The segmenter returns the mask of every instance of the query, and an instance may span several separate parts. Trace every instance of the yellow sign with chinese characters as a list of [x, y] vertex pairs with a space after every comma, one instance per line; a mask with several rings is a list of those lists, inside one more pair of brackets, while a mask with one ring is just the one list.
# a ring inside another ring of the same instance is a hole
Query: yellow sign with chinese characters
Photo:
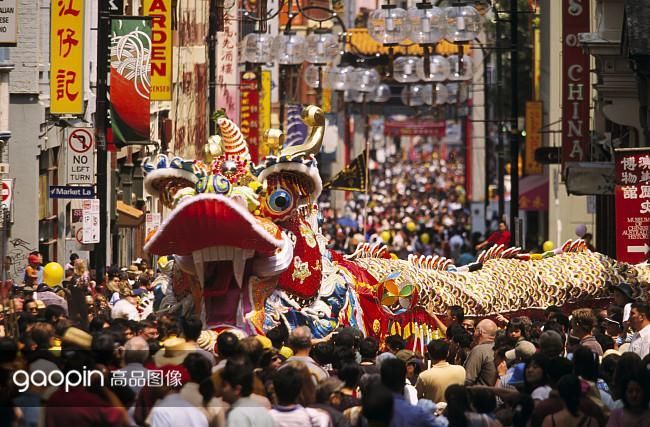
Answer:
[[155, 101], [168, 100], [172, 100], [172, 6], [172, 0], [144, 0], [144, 15], [152, 18], [151, 25], [152, 29], [151, 38], [152, 45], [151, 50], [151, 87], [150, 100]]
[[262, 90], [260, 94], [260, 135], [263, 135], [265, 131], [271, 128], [271, 103], [272, 81], [271, 70], [263, 70], [261, 76], [261, 86]]
[[55, 114], [83, 114], [84, 98], [83, 88], [84, 72], [83, 62], [84, 42], [84, 0], [60, 0], [52, 3], [51, 10], [50, 53], [50, 113]]

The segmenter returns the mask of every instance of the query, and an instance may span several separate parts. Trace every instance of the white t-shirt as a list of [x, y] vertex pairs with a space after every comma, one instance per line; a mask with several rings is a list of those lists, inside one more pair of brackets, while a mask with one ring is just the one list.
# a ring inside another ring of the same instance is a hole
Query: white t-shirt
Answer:
[[141, 320], [140, 315], [135, 305], [134, 305], [126, 299], [121, 299], [116, 302], [111, 311], [111, 318], [114, 319], [121, 318], [125, 318], [129, 320], [139, 321]]
[[552, 390], [550, 386], [540, 386], [542, 387], [537, 387], [531, 394], [531, 396], [533, 400], [544, 400], [548, 398], [551, 391]]
[[158, 401], [152, 409], [145, 423], [147, 425], [153, 427], [174, 427], [181, 424], [185, 427], [208, 427], [208, 422], [207, 418], [201, 411], [181, 397], [178, 393], [173, 393]]

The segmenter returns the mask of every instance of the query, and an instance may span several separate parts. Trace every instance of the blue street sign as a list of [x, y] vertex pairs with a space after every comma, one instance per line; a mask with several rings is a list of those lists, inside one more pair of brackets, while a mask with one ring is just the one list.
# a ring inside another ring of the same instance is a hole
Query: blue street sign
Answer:
[[87, 199], [94, 198], [95, 194], [94, 187], [72, 186], [49, 186], [49, 198], [58, 199]]

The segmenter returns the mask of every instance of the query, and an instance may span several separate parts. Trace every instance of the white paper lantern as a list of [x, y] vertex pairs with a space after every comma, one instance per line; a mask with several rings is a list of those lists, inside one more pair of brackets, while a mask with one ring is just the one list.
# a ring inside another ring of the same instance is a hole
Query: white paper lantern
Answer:
[[371, 37], [380, 43], [385, 44], [397, 44], [407, 39], [410, 35], [411, 27], [406, 10], [397, 7], [393, 5], [384, 5], [370, 13], [368, 21], [368, 30]]
[[244, 61], [251, 63], [269, 63], [273, 61], [272, 52], [273, 37], [271, 35], [264, 33], [251, 33], [246, 35], [242, 41], [242, 53]]
[[424, 104], [424, 97], [423, 99], [424, 92], [424, 88], [419, 85], [409, 85], [404, 87], [401, 94], [401, 98], [404, 105], [415, 107], [416, 106], [420, 106]]
[[448, 60], [444, 56], [438, 55], [432, 55], [430, 57], [428, 74], [425, 70], [424, 58], [420, 58], [418, 62], [417, 73], [419, 78], [424, 81], [444, 81], [449, 78], [450, 70], [450, 65]]
[[337, 37], [327, 30], [317, 30], [308, 36], [307, 35], [305, 48], [306, 52], [306, 62], [322, 64], [331, 63], [336, 58], [340, 51]]
[[374, 91], [381, 81], [381, 78], [378, 72], [373, 68], [357, 68], [352, 73], [352, 89], [362, 92], [370, 92]]
[[403, 57], [396, 58], [393, 63], [393, 77], [397, 82], [404, 83], [412, 83], [416, 82], [420, 80], [417, 73], [418, 58], [414, 56], [401, 56]]
[[274, 40], [272, 48], [273, 56], [278, 63], [284, 65], [293, 65], [302, 63], [305, 59], [305, 38], [293, 32], [286, 33], [288, 34], [282, 33], [277, 35]]
[[446, 34], [447, 24], [447, 18], [444, 10], [429, 3], [419, 3], [408, 9], [407, 13], [411, 24], [411, 34], [409, 39], [415, 43], [422, 44], [433, 44], [438, 42], [444, 38]]
[[432, 84], [424, 85], [423, 94], [423, 99], [426, 104], [431, 105], [441, 105], [447, 103], [448, 97], [448, 90], [445, 84], [441, 83], [436, 83], [434, 87]]
[[474, 40], [480, 31], [481, 17], [478, 11], [472, 6], [450, 6], [445, 9], [447, 20], [447, 29], [446, 38], [451, 42], [468, 42]]

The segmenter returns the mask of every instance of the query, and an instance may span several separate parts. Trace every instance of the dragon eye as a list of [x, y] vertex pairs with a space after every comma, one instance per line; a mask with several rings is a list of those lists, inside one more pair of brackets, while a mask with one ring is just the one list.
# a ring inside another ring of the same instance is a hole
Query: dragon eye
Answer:
[[275, 213], [283, 213], [291, 208], [293, 203], [293, 199], [291, 194], [287, 191], [283, 189], [277, 189], [267, 197], [267, 203], [270, 209]]
[[230, 191], [231, 185], [228, 179], [224, 176], [219, 174], [214, 176], [212, 182], [215, 193], [226, 194]]

